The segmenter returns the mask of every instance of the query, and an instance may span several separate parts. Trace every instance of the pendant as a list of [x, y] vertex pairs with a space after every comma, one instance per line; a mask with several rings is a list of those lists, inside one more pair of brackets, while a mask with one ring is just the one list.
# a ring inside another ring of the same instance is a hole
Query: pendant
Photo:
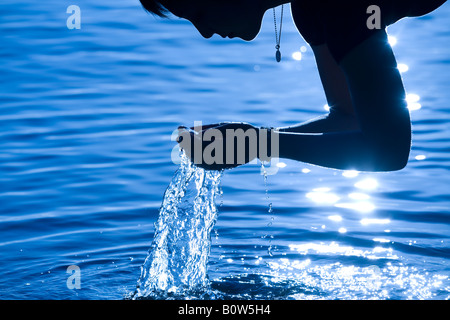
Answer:
[[280, 53], [279, 49], [277, 49], [276, 54], [276, 61], [279, 62], [281, 61], [281, 51]]

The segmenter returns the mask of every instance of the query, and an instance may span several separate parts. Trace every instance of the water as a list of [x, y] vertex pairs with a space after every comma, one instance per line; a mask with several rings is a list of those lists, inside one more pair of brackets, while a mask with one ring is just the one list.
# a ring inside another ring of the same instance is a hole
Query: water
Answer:
[[[281, 47], [283, 61], [279, 64], [274, 61], [275, 40], [271, 12], [267, 13], [260, 35], [251, 43], [215, 37], [203, 40], [188, 22], [180, 20], [155, 20], [143, 12], [138, 1], [129, 0], [112, 3], [106, 1], [78, 2], [82, 16], [81, 30], [68, 30], [66, 8], [73, 3], [52, 0], [44, 2], [3, 0], [0, 5], [0, 129], [0, 298], [5, 299], [126, 299], [134, 293], [153, 242], [165, 192], [180, 164], [171, 161], [175, 145], [172, 134], [179, 124], [191, 125], [195, 122], [247, 121], [257, 125], [285, 126], [323, 114], [325, 101], [312, 53], [285, 15]], [[448, 27], [450, 8], [447, 3], [438, 11], [424, 18], [402, 20], [387, 31], [398, 41], [394, 47], [407, 91], [414, 133], [411, 156], [408, 166], [400, 172], [377, 174], [336, 171], [280, 159], [276, 175], [262, 176], [260, 164], [243, 166], [223, 173], [220, 178], [221, 195], [216, 199], [217, 219], [212, 230], [206, 276], [203, 268], [200, 279], [207, 279], [207, 289], [199, 293], [191, 292], [185, 298], [282, 299], [446, 299], [450, 296], [449, 240], [450, 206], [450, 122], [448, 85], [450, 81], [450, 31]], [[75, 264], [80, 268], [81, 289], [69, 289], [67, 267]], [[194, 202], [196, 189], [188, 197]]]
[[206, 171], [200, 168], [196, 168], [184, 154], [182, 154], [180, 167], [175, 174], [165, 193], [155, 230], [155, 234], [152, 246], [142, 268], [136, 291], [132, 298], [152, 298], [156, 299], [171, 298], [186, 298], [193, 293], [195, 299], [201, 293], [207, 294], [210, 286], [207, 270], [211, 245], [211, 232], [217, 219], [216, 197], [219, 193], [219, 187], [221, 172], [215, 171]]

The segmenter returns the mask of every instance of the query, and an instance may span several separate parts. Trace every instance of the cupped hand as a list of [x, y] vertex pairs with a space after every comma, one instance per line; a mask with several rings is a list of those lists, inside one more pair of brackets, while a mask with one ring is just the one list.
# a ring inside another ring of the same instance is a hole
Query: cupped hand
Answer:
[[177, 142], [194, 164], [206, 170], [220, 170], [233, 168], [251, 161], [257, 157], [259, 129], [248, 123], [242, 122], [223, 122], [197, 127], [189, 127], [180, 126], [178, 129], [178, 135]]

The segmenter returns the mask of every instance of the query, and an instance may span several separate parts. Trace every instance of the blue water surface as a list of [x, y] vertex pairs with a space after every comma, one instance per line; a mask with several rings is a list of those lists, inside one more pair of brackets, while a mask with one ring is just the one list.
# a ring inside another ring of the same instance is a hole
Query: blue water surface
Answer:
[[[134, 291], [154, 233], [154, 226], [165, 190], [178, 166], [171, 158], [175, 145], [172, 135], [179, 124], [191, 125], [195, 122], [247, 121], [257, 125], [284, 126], [300, 122], [324, 113], [325, 100], [311, 49], [297, 32], [286, 9], [282, 37], [282, 63], [275, 63], [275, 40], [272, 11], [267, 11], [259, 38], [251, 42], [223, 39], [216, 35], [205, 41], [188, 21], [175, 18], [168, 20], [155, 19], [143, 11], [138, 0], [80, 2], [60, 1], [2, 0], [0, 7], [0, 278], [0, 299], [125, 299]], [[404, 19], [388, 29], [404, 80], [413, 124], [413, 144], [409, 164], [403, 171], [379, 174], [337, 171], [281, 159], [275, 175], [262, 176], [260, 165], [247, 165], [224, 173], [221, 180], [222, 196], [217, 199], [219, 214], [212, 235], [209, 276], [217, 298], [250, 299], [448, 299], [450, 295], [450, 226], [450, 27], [450, 5], [446, 5], [424, 18]], [[68, 29], [66, 8], [74, 3], [81, 8], [81, 29]], [[81, 273], [81, 289], [69, 289], [67, 268], [71, 265], [79, 266]]]

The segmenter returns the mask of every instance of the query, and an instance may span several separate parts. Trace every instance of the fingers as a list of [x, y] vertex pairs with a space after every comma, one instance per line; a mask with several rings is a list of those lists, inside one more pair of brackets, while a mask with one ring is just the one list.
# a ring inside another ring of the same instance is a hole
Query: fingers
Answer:
[[198, 132], [206, 130], [213, 128], [218, 127], [224, 124], [222, 123], [217, 123], [213, 124], [206, 125], [195, 127], [191, 127], [191, 129], [196, 130], [194, 131]]
[[193, 130], [196, 132], [198, 132], [210, 129], [216, 127], [222, 126], [225, 123], [217, 123], [213, 124], [205, 125], [193, 127], [179, 126], [178, 129], [180, 130], [184, 129], [186, 130], [188, 129]]
[[202, 131], [206, 131], [206, 130], [214, 128], [218, 129], [222, 129], [226, 128], [231, 129], [235, 129], [240, 128], [247, 129], [253, 126], [245, 122], [219, 122], [221, 123], [216, 123], [212, 124], [197, 126], [188, 127], [181, 125], [177, 128], [180, 130], [185, 129], [183, 130], [187, 130], [189, 129], [194, 131], [198, 133]]
[[231, 169], [238, 167], [240, 165], [234, 164], [235, 165], [219, 164], [214, 164], [210, 165], [204, 164], [196, 164], [196, 166], [208, 171], [220, 171], [224, 170]]
[[193, 133], [191, 129], [183, 126], [179, 126], [178, 129], [178, 133], [177, 142], [179, 143], [183, 141], [184, 140], [185, 142], [187, 137], [188, 137]]

